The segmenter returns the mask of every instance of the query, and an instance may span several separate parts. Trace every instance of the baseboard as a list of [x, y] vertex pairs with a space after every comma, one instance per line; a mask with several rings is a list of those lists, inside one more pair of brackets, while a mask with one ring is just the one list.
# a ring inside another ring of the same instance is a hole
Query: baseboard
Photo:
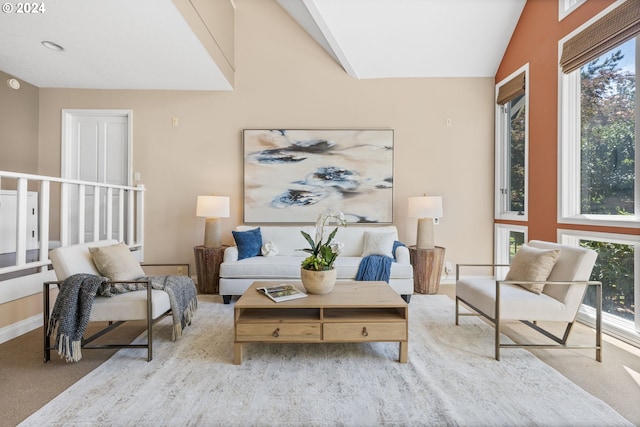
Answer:
[[12, 324], [0, 329], [0, 344], [10, 340], [32, 331], [42, 326], [43, 324], [43, 318], [42, 314], [38, 314], [28, 318]]

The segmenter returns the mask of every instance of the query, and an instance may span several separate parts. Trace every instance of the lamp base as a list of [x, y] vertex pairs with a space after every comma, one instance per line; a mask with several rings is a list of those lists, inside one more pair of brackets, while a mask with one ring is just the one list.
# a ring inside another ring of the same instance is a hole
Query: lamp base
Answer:
[[435, 247], [434, 240], [434, 222], [432, 218], [418, 218], [417, 235], [417, 240], [416, 247], [419, 249], [432, 249]]
[[221, 237], [221, 227], [219, 218], [206, 218], [205, 229], [204, 247], [217, 248], [222, 246]]

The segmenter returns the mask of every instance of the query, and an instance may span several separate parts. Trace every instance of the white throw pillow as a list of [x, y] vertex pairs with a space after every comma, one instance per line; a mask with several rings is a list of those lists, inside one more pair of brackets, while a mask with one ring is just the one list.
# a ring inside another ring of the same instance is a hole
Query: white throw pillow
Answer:
[[395, 240], [395, 233], [391, 232], [388, 233], [384, 232], [373, 232], [365, 231], [364, 236], [364, 246], [362, 254], [362, 258], [371, 255], [380, 255], [393, 258], [393, 248]]
[[[524, 244], [518, 250], [511, 263], [510, 268], [505, 278], [508, 281], [545, 281], [549, 276], [554, 266], [558, 259], [560, 253], [559, 249], [550, 250], [535, 248]], [[520, 286], [536, 294], [541, 294], [544, 288], [544, 283], [542, 284], [517, 284]]]
[[145, 274], [136, 258], [131, 252], [126, 244], [119, 243], [114, 245], [99, 247], [90, 247], [89, 251], [96, 267], [100, 274], [112, 281], [130, 281], [145, 276]]
[[277, 246], [271, 241], [267, 241], [267, 242], [263, 244], [261, 248], [261, 252], [262, 256], [268, 257], [271, 256], [275, 256], [279, 253]]

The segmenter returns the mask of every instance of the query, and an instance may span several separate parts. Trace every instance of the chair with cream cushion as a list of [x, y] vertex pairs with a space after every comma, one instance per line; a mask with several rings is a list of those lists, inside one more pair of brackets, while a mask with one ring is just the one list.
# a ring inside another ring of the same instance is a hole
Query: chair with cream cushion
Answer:
[[[494, 277], [460, 276], [461, 267], [468, 271], [473, 267], [506, 267], [502, 265], [458, 264], [456, 270], [456, 326], [460, 316], [473, 315], [482, 315], [495, 325], [495, 358], [500, 361], [500, 348], [526, 347], [533, 348], [587, 348], [596, 350], [596, 360], [601, 361], [601, 282], [588, 281], [598, 255], [595, 251], [586, 248], [541, 241], [531, 241], [519, 249], [504, 280], [499, 280]], [[568, 337], [582, 303], [588, 285], [596, 286], [596, 345], [592, 347], [576, 346], [567, 346]], [[500, 343], [501, 326], [504, 321], [521, 321], [552, 340], [557, 344], [512, 344]], [[563, 336], [559, 337], [539, 326], [537, 322], [561, 322], [567, 324]], [[460, 313], [460, 302], [471, 309], [475, 313]]]
[[[59, 285], [66, 279], [75, 274], [84, 273], [103, 277], [106, 269], [114, 282], [119, 280], [123, 283], [146, 283], [146, 290], [121, 293], [111, 297], [96, 296], [91, 309], [90, 322], [108, 322], [108, 326], [99, 332], [83, 340], [82, 348], [119, 348], [130, 347], [147, 349], [147, 361], [152, 360], [153, 322], [170, 313], [170, 300], [167, 292], [151, 288], [149, 281], [133, 281], [133, 277], [141, 277], [145, 275], [140, 265], [133, 256], [118, 257], [117, 253], [101, 252], [91, 254], [91, 248], [99, 248], [104, 251], [114, 251], [123, 250], [115, 239], [67, 246], [54, 249], [49, 254], [58, 282], [46, 282], [43, 289], [44, 335], [44, 361], [49, 361], [51, 348], [47, 330], [50, 312], [50, 285]], [[140, 344], [122, 344], [86, 345], [123, 323], [132, 320], [146, 320], [147, 342]], [[95, 260], [104, 261], [101, 267], [102, 275], [95, 264]], [[120, 261], [109, 265], [108, 258]], [[101, 254], [116, 255], [111, 257], [107, 256], [99, 258]]]

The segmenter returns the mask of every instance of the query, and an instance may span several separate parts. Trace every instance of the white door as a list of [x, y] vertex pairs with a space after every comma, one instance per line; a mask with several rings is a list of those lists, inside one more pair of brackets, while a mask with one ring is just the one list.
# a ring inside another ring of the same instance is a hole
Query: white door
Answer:
[[[113, 110], [63, 110], [63, 121], [62, 176], [66, 178], [117, 185], [130, 185], [130, 147], [131, 111]], [[93, 187], [87, 186], [85, 190], [84, 207], [84, 232], [83, 241], [94, 241], [94, 199], [96, 195]], [[100, 218], [98, 234], [99, 239], [118, 238], [120, 231], [118, 221], [113, 222], [112, 236], [106, 236], [106, 192], [102, 188], [97, 196], [100, 200]], [[69, 193], [69, 211], [72, 218], [79, 219], [78, 206], [79, 192], [74, 190]], [[69, 242], [80, 242], [77, 227], [70, 227]], [[117, 194], [113, 193], [113, 212], [117, 212], [120, 208]], [[72, 224], [78, 222], [72, 220]]]

